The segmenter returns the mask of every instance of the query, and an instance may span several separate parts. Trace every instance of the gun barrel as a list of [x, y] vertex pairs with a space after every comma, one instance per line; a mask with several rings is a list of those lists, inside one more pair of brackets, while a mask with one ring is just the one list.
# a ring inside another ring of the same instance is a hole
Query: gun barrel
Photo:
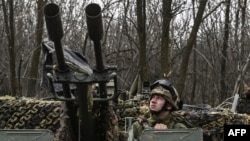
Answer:
[[94, 43], [95, 54], [96, 60], [96, 67], [97, 71], [101, 72], [102, 71], [105, 69], [104, 66], [102, 55], [101, 43], [100, 40], [102, 39], [103, 29], [102, 21], [101, 8], [98, 4], [94, 3], [92, 3], [88, 5], [87, 6], [85, 10], [87, 23], [87, 25], [88, 33], [90, 38]]
[[63, 38], [63, 33], [62, 22], [61, 22], [59, 6], [53, 3], [49, 3], [51, 4], [47, 4], [44, 8], [44, 12], [45, 18], [47, 29], [49, 36], [49, 38], [53, 41], [57, 40], [61, 40], [62, 36]]
[[[69, 70], [65, 62], [65, 60], [61, 42], [61, 40], [63, 36], [63, 29], [61, 20], [60, 15], [60, 10], [59, 6], [53, 3], [46, 4], [43, 10], [44, 13], [47, 30], [50, 40], [52, 40], [54, 43], [56, 54], [58, 65], [58, 70], [61, 72], [66, 72]], [[62, 83], [62, 86], [65, 99], [66, 98], [71, 98], [71, 92], [69, 84], [65, 83]], [[74, 114], [71, 110], [69, 113], [70, 119], [72, 122], [73, 124], [75, 119], [73, 118], [75, 113]], [[69, 101], [67, 101], [66, 104], [68, 108], [69, 109], [73, 109], [73, 103]]]
[[50, 4], [45, 5], [44, 9], [44, 13], [46, 24], [47, 29], [50, 40], [52, 40], [53, 41], [55, 45], [56, 53], [58, 64], [58, 66], [61, 71], [65, 71], [67, 68], [65, 62], [63, 51], [61, 43], [61, 40], [63, 36], [63, 29], [61, 20], [60, 15], [60, 11], [59, 6], [53, 3], [48, 3]]
[[[90, 3], [92, 4], [87, 5], [86, 10], [85, 8], [87, 23], [88, 33], [91, 40], [93, 40], [94, 44], [95, 54], [96, 66], [96, 70], [99, 72], [103, 72], [105, 69], [102, 56], [101, 42], [99, 41], [102, 39], [103, 29], [101, 12], [101, 8], [98, 4], [94, 3]], [[100, 82], [99, 85], [101, 94], [101, 98], [105, 98], [107, 97], [107, 93], [106, 84]]]
[[94, 3], [92, 3], [88, 5], [85, 10], [87, 22], [88, 31], [90, 39], [94, 41], [98, 41], [102, 39], [103, 30], [102, 19], [101, 8], [98, 4]]

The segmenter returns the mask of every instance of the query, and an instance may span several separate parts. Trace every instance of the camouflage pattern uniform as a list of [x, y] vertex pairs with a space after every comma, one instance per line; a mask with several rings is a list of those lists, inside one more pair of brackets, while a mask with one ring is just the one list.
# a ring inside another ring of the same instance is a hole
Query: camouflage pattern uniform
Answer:
[[[150, 127], [154, 127], [156, 125], [154, 124], [161, 123], [167, 125], [168, 129], [174, 129], [187, 128], [183, 123], [179, 123], [175, 121], [172, 114], [170, 113], [167, 118], [163, 120], [157, 119], [157, 117], [153, 115], [151, 115], [151, 117], [147, 119], [148, 126]], [[138, 121], [136, 121], [133, 125], [133, 131], [134, 137], [135, 139], [139, 139], [139, 135], [140, 136], [142, 132], [145, 128], [143, 125], [143, 123], [141, 123]]]

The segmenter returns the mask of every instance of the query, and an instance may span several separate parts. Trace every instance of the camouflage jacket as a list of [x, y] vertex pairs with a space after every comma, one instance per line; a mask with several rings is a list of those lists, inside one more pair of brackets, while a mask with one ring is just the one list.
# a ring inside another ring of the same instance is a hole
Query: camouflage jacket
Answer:
[[[170, 113], [167, 118], [163, 120], [159, 119], [155, 116], [152, 116], [151, 114], [150, 118], [147, 119], [148, 126], [150, 127], [154, 127], [157, 123], [161, 123], [167, 125], [168, 128], [170, 129], [187, 128], [183, 123], [179, 123], [175, 121], [172, 114]], [[132, 128], [133, 126], [133, 131], [134, 137], [135, 139], [139, 139], [139, 135], [140, 136], [142, 132], [145, 128], [142, 124], [143, 123], [139, 123], [139, 121], [135, 121], [137, 122], [133, 123]]]

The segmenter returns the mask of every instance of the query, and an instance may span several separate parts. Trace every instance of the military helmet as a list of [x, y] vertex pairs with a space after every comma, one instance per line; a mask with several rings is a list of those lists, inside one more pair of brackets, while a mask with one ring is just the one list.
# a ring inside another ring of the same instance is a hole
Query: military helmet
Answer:
[[173, 110], [178, 110], [179, 108], [178, 106], [179, 98], [178, 94], [176, 90], [172, 85], [170, 81], [166, 79], [162, 79], [155, 81], [150, 87], [151, 92], [150, 95], [150, 100], [152, 96], [153, 95], [155, 94], [163, 96], [167, 102], [168, 102], [173, 106]]

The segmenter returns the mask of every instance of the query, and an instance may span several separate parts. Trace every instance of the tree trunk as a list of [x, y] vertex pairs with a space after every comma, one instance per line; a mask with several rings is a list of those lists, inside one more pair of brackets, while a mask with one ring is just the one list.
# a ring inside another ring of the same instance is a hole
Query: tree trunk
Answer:
[[[8, 46], [9, 60], [10, 78], [10, 82], [11, 94], [12, 96], [16, 96], [17, 94], [16, 76], [15, 57], [15, 35], [14, 18], [14, 11], [13, 0], [11, 0], [7, 1], [9, 5], [9, 13], [7, 12], [7, 8], [4, 0], [2, 0], [3, 11], [4, 15], [5, 27], [8, 40]], [[7, 16], [8, 14], [9, 16], [9, 17]]]
[[227, 54], [228, 45], [229, 35], [229, 28], [230, 20], [229, 22], [230, 6], [230, 0], [226, 0], [226, 7], [225, 20], [224, 33], [222, 55], [221, 61], [222, 59], [221, 68], [221, 77], [220, 81], [221, 89], [221, 93], [220, 102], [222, 102], [227, 96], [226, 79], [226, 67], [228, 55]]
[[[147, 81], [148, 79], [148, 70], [146, 58], [146, 11], [145, 13], [146, 7], [146, 1], [144, 0], [137, 0], [137, 26], [138, 26], [137, 30], [139, 37], [139, 55], [140, 53], [139, 60], [139, 73], [141, 76], [142, 81]], [[139, 92], [140, 94], [140, 89]]]
[[[195, 50], [193, 53], [193, 66], [192, 70], [193, 68], [193, 73], [192, 78], [193, 76], [192, 80], [193, 78], [192, 83], [192, 88], [191, 99], [194, 100], [195, 98], [196, 89], [197, 81], [197, 69], [196, 71], [197, 65], [197, 54]], [[195, 12], [196, 14], [195, 7], [195, 2], [197, 1], [193, 0], [192, 0], [193, 12], [193, 20], [195, 20]], [[196, 40], [195, 38], [194, 47], [195, 49], [196, 47]]]
[[169, 35], [170, 23], [172, 18], [171, 11], [171, 6], [172, 0], [162, 0], [163, 6], [162, 15], [163, 15], [162, 32], [161, 49], [161, 76], [166, 77], [168, 74], [170, 70], [170, 60], [169, 62], [170, 54], [170, 45], [169, 47], [170, 42]]
[[47, 1], [48, 0], [38, 0], [37, 3], [37, 13], [38, 11], [37, 19], [36, 32], [35, 49], [33, 53], [31, 61], [31, 65], [29, 75], [30, 80], [29, 78], [28, 82], [27, 95], [28, 96], [30, 97], [35, 95], [36, 90], [36, 86], [38, 74], [39, 64], [41, 49], [40, 44], [41, 46], [43, 31], [43, 27], [44, 23], [43, 16], [43, 10], [42, 10]]
[[193, 48], [193, 46], [195, 42], [198, 30], [200, 25], [202, 21], [203, 14], [206, 6], [207, 0], [200, 0], [200, 4], [199, 6], [197, 15], [195, 19], [194, 24], [192, 28], [191, 32], [187, 41], [187, 44], [185, 48], [184, 47], [184, 52], [182, 58], [182, 60], [180, 68], [180, 75], [178, 79], [177, 85], [177, 89], [182, 100], [183, 89], [184, 91], [184, 86], [186, 78], [186, 73], [188, 69], [188, 64], [191, 52]]

